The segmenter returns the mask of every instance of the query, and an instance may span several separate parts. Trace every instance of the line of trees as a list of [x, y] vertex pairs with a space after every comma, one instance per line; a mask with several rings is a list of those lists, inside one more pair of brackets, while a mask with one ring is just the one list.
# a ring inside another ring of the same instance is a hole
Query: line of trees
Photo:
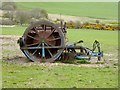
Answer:
[[3, 12], [2, 18], [2, 22], [0, 24], [4, 25], [19, 24], [21, 25], [30, 23], [38, 20], [42, 18], [47, 19], [48, 19], [48, 15], [46, 10], [38, 8], [36, 8], [30, 11], [24, 10], [18, 10], [15, 2], [4, 2], [2, 3], [2, 7], [0, 7], [0, 8]]

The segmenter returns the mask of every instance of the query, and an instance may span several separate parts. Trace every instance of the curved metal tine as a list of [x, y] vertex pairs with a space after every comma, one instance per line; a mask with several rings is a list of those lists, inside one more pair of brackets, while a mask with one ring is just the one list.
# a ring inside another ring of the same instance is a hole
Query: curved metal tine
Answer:
[[39, 40], [38, 39], [33, 37], [29, 35], [26, 35], [29, 37], [35, 40]]
[[61, 39], [60, 37], [57, 38], [49, 40], [47, 41], [55, 41]]
[[[48, 51], [51, 57], [53, 57], [53, 55], [49, 49], [47, 48], [46, 48]], [[46, 42], [45, 44], [49, 47], [49, 46]]]
[[56, 29], [54, 28], [51, 32], [47, 37], [48, 39]]

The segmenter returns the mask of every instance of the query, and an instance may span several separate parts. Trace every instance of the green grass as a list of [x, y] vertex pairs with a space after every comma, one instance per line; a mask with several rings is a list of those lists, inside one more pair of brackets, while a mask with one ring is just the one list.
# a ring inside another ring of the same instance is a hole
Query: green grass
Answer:
[[[114, 66], [115, 67], [106, 67], [102, 68], [102, 67], [97, 68], [89, 67], [66, 66], [59, 65], [51, 66], [50, 65], [44, 66], [37, 64], [26, 63], [24, 64], [16, 64], [2, 61], [2, 87], [7, 88], [77, 88], [117, 88], [118, 84], [118, 68]], [[18, 8], [19, 9], [32, 10], [30, 9], [37, 8], [42, 8], [46, 10], [50, 13], [66, 15], [83, 16], [85, 16], [97, 18], [103, 18], [112, 19], [117, 18], [118, 12], [118, 7], [117, 3], [109, 3], [111, 2], [104, 3], [106, 2], [100, 3], [88, 3], [90, 2], [84, 3], [77, 3], [79, 2], [74, 3], [70, 3], [66, 2], [62, 3], [55, 2], [57, 3], [50, 2], [42, 3], [44, 2], [37, 3], [39, 2], [31, 2], [33, 3], [27, 2], [28, 3], [22, 2], [23, 3], [17, 2]], [[78, 29], [74, 30], [72, 29], [68, 29], [67, 36], [69, 40], [69, 42], [75, 42], [79, 40], [84, 40], [85, 46], [90, 47], [91, 47], [94, 40], [96, 40], [100, 41], [102, 49], [105, 53], [116, 53], [118, 46], [118, 32], [116, 31], [104, 31], [96, 30]], [[26, 27], [17, 26], [15, 27], [3, 27], [2, 30], [2, 34], [5, 35], [18, 35], [22, 36], [26, 28]], [[9, 53], [9, 50], [5, 52]]]
[[69, 39], [69, 41], [73, 42], [74, 41], [83, 40], [89, 43], [94, 41], [95, 40], [99, 40], [100, 42], [104, 42], [104, 44], [116, 46], [114, 45], [118, 45], [118, 31], [114, 31], [100, 30], [85, 29], [70, 29], [72, 30], [67, 30], [67, 36]]
[[117, 18], [118, 16], [118, 3], [110, 2], [71, 2], [73, 3], [69, 2], [17, 2], [18, 8], [18, 9], [31, 10], [34, 8], [40, 8], [44, 9], [48, 11], [48, 13], [60, 14], [65, 15], [81, 16], [85, 16], [99, 18], [105, 18], [109, 19], [112, 18], [110, 19]]
[[74, 42], [72, 41], [76, 42], [80, 40], [83, 40], [85, 44], [83, 45], [90, 47], [91, 48], [93, 47], [91, 47], [93, 42], [95, 41], [93, 40], [98, 40], [101, 44], [102, 49], [106, 52], [107, 51], [108, 52], [115, 49], [116, 50], [117, 50], [118, 42], [118, 31], [109, 31], [99, 30], [85, 29], [75, 29], [77, 30], [71, 29], [73, 30], [68, 30], [67, 34], [68, 32], [67, 36], [69, 40], [69, 42]]
[[[32, 64], [32, 65], [29, 63], [22, 64], [18, 64], [3, 62], [2, 65], [2, 72], [3, 76], [2, 77], [3, 87], [10, 88], [34, 88], [70, 88], [74, 87], [85, 88], [117, 88], [118, 84], [118, 73], [117, 71], [118, 69], [114, 67], [97, 68], [87, 67], [67, 66], [62, 65], [52, 66], [46, 65], [48, 66], [44, 66], [37, 64]], [[114, 53], [118, 54], [116, 52], [118, 44], [118, 31], [106, 31], [100, 30], [80, 29], [75, 29], [77, 30], [72, 29], [68, 29], [67, 32], [67, 36], [69, 40], [69, 42], [75, 42], [79, 40], [84, 40], [85, 45], [89, 47], [92, 46], [92, 42], [97, 39], [98, 40], [99, 40], [102, 46], [102, 50], [106, 53]], [[18, 35], [22, 36], [23, 33], [26, 27], [17, 26], [15, 27], [3, 27], [2, 30], [2, 34], [5, 35]]]
[[42, 66], [38, 64], [36, 65], [23, 64], [23, 65], [16, 64], [12, 64], [3, 62], [4, 63], [2, 67], [3, 67], [3, 87], [6, 88], [74, 88], [72, 87], [81, 88], [117, 88], [118, 84], [118, 76], [117, 69], [115, 68], [93, 68], [70, 66], [62, 66], [60, 65], [56, 66], [52, 66], [46, 65], [48, 66]]
[[18, 35], [22, 36], [26, 28], [27, 27], [18, 26], [14, 26], [16, 27], [2, 27], [2, 34], [5, 35]]
[[[117, 49], [118, 43], [118, 31], [110, 31], [100, 30], [84, 29], [68, 29], [67, 32], [67, 36], [69, 40], [69, 42], [76, 42], [80, 40], [83, 40], [86, 47], [87, 46], [91, 48], [92, 44], [94, 41], [94, 40], [98, 40], [101, 44], [102, 49], [105, 51], [111, 51], [112, 48], [112, 50]], [[2, 34], [5, 35], [18, 35], [22, 36], [26, 28], [26, 27], [17, 26], [15, 27], [3, 27], [2, 30]]]

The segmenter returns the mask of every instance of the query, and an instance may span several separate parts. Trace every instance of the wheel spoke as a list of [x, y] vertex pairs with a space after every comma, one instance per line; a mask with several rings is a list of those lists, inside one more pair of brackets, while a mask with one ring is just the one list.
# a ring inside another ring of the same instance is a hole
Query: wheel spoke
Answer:
[[26, 45], [27, 47], [39, 44], [38, 42], [36, 43]]
[[47, 49], [51, 57], [53, 57], [53, 56], [50, 50], [48, 49]]
[[32, 54], [33, 55], [37, 52], [37, 48]]
[[35, 40], [39, 40], [29, 35], [26, 35], [29, 37]]
[[52, 44], [48, 43], [48, 45], [53, 46]]
[[35, 32], [41, 39], [41, 36], [40, 36], [38, 31], [37, 31], [35, 27], [34, 26], [33, 31], [35, 31]]
[[43, 25], [43, 30], [47, 31], [46, 30], [46, 25]]
[[[42, 25], [42, 28], [44, 31], [42, 35], [45, 36], [46, 34], [46, 25]], [[43, 36], [43, 38], [44, 38], [44, 37]]]
[[49, 35], [46, 37], [49, 38], [56, 29], [53, 29]]
[[[46, 48], [48, 51], [51, 57], [53, 57], [53, 55], [49, 49], [47, 48]], [[45, 44], [49, 47], [49, 46], [46, 42]]]
[[42, 43], [42, 57], [45, 58], [45, 52], [44, 43]]
[[[34, 55], [38, 50], [37, 48], [33, 53], [32, 55]], [[38, 48], [41, 44], [41, 43], [37, 46]], [[39, 53], [41, 56], [40, 52]]]
[[45, 42], [44, 41], [45, 45], [48, 45], [46, 46], [51, 47]]
[[61, 39], [59, 36], [58, 38], [56, 38], [48, 40], [49, 41], [55, 41]]

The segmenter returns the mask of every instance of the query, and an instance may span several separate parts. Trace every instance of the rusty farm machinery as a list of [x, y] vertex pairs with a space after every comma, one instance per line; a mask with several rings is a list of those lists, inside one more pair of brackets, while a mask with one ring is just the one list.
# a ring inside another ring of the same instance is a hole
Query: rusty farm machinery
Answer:
[[[69, 44], [67, 44], [66, 33], [67, 33], [66, 28], [66, 23], [61, 22], [60, 24], [55, 24], [49, 21], [45, 20], [40, 20], [42, 21], [38, 21], [31, 24], [29, 26], [25, 31], [22, 37], [20, 38], [19, 38], [18, 42], [20, 46], [21, 51], [25, 54], [26, 57], [32, 61], [39, 62], [55, 62], [53, 61], [62, 59], [63, 60], [71, 58], [80, 59], [78, 60], [85, 59], [91, 59], [91, 57], [97, 57], [99, 61], [100, 60], [102, 56], [103, 58], [103, 53], [104, 52], [100, 51], [100, 44], [96, 39], [95, 42], [93, 44], [93, 49], [90, 49], [85, 47], [81, 45], [78, 44], [84, 42], [81, 40], [77, 42]], [[95, 51], [95, 49], [98, 49], [98, 51]]]

